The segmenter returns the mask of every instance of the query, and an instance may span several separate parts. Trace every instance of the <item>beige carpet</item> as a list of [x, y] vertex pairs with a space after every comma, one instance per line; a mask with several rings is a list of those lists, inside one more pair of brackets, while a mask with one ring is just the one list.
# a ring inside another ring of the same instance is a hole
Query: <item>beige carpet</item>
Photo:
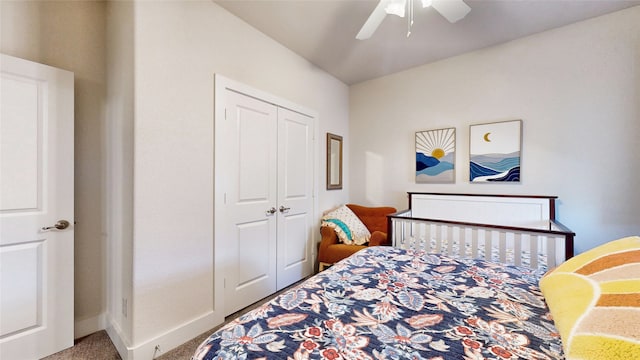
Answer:
[[[79, 339], [77, 339], [74, 346], [45, 358], [42, 360], [122, 360], [106, 332], [103, 330]], [[299, 282], [292, 285], [248, 307], [226, 317], [224, 323], [165, 353], [158, 354], [155, 359], [160, 360], [190, 360], [198, 345], [206, 339], [213, 332], [228, 322], [270, 300], [279, 294], [299, 284], [304, 279]]]
[[[103, 330], [92, 334], [83, 338], [77, 339], [74, 346], [45, 358], [42, 360], [121, 360], [121, 358], [106, 332]], [[223, 325], [220, 325], [179, 346], [165, 353], [161, 353], [154, 359], [161, 360], [190, 360], [198, 345], [203, 341], [218, 328]], [[242, 313], [240, 312], [226, 318], [225, 323]], [[255, 305], [243, 310], [243, 312], [249, 311], [258, 305]]]
[[120, 360], [121, 358], [106, 332], [103, 330], [79, 339], [77, 339], [74, 346], [70, 348], [49, 356], [43, 359], [50, 360], [65, 360], [69, 359], [78, 360]]
[[[103, 330], [77, 340], [73, 347], [47, 357], [43, 360], [122, 360], [106, 332]], [[213, 329], [201, 335], [164, 354], [161, 354], [154, 359], [161, 360], [190, 360], [197, 346], [209, 336], [216, 329]]]

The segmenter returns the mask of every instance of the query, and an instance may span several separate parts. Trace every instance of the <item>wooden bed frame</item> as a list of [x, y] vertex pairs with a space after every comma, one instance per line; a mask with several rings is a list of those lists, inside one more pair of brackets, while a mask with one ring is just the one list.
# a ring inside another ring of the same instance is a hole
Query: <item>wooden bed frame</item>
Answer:
[[555, 219], [555, 196], [502, 195], [408, 192], [409, 200], [409, 209], [388, 215], [388, 226], [392, 244], [397, 247], [419, 249], [459, 257], [476, 258], [481, 257], [490, 260], [538, 269], [553, 268], [573, 256], [574, 233]]

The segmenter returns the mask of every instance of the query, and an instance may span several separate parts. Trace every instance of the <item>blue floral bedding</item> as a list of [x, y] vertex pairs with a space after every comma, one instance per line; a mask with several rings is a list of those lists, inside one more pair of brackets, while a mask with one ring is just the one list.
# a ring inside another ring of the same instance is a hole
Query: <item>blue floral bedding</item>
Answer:
[[415, 251], [386, 247], [371, 247], [357, 253], [257, 308], [228, 323], [200, 345], [192, 359], [469, 359], [563, 359], [560, 340], [538, 286], [539, 274], [529, 269], [477, 260], [458, 259]]

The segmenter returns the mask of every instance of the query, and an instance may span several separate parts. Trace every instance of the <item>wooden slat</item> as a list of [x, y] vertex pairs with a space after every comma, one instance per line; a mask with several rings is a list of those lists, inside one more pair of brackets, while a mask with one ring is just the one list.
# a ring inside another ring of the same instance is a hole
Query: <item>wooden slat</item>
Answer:
[[499, 234], [499, 262], [502, 263], [507, 263], [507, 255], [506, 236], [506, 232], [504, 231], [500, 231]]
[[522, 244], [523, 238], [522, 240], [523, 235], [520, 233], [515, 233], [514, 236], [514, 264], [518, 266], [522, 266]]
[[476, 228], [472, 228], [472, 253], [471, 251], [472, 258], [477, 258], [478, 256], [478, 229]]
[[446, 226], [444, 227], [446, 235], [445, 239], [447, 240], [447, 254], [451, 256], [452, 255], [454, 255], [453, 248], [453, 238], [452, 227]]
[[491, 261], [491, 255], [492, 241], [493, 231], [491, 230], [484, 230], [484, 236], [485, 244], [484, 248], [485, 260]]
[[547, 264], [548, 268], [553, 268], [557, 266], [556, 261], [556, 250], [555, 241], [558, 240], [554, 237], [547, 237]]

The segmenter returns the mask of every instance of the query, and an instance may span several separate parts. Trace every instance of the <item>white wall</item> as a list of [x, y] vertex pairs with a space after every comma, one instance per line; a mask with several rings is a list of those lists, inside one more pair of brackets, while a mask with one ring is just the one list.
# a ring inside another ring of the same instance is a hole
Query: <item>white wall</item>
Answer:
[[104, 180], [105, 168], [104, 139], [105, 113], [105, 2], [47, 1], [0, 1], [0, 52], [71, 71], [75, 73], [75, 214], [77, 223], [74, 228], [75, 234], [75, 301], [76, 337], [84, 336], [104, 326], [106, 261], [105, 187]]
[[107, 172], [106, 170], [107, 208], [105, 222], [107, 226], [108, 240], [107, 255], [108, 269], [106, 285], [108, 290], [106, 295], [107, 309], [106, 317], [108, 323], [107, 330], [119, 351], [123, 353], [127, 352], [127, 345], [133, 337], [132, 295], [133, 289], [133, 180], [134, 73], [133, 3], [122, 1], [109, 1], [106, 8], [107, 30], [106, 58], [107, 66], [107, 102], [106, 111], [107, 123], [105, 133]]
[[[214, 179], [213, 148], [214, 130], [213, 123], [213, 74], [218, 73], [316, 111], [319, 116], [318, 156], [324, 158], [324, 134], [329, 131], [348, 136], [348, 87], [249, 26], [211, 1], [189, 1], [147, 2], [141, 1], [134, 4], [134, 102], [133, 297], [133, 337], [131, 347], [138, 347], [143, 355], [170, 332], [206, 318], [213, 310], [213, 197]], [[346, 201], [348, 193], [347, 189], [337, 192], [320, 191], [319, 209]], [[325, 172], [318, 170], [318, 186], [324, 190]]]
[[[406, 191], [559, 195], [558, 218], [576, 233], [576, 252], [582, 252], [601, 243], [628, 235], [640, 234], [640, 191], [637, 186], [640, 168], [640, 6], [478, 51], [355, 85], [350, 88], [351, 182], [351, 201], [367, 204], [387, 204], [406, 209]], [[523, 119], [522, 181], [518, 184], [470, 184], [468, 165], [468, 125], [511, 119]], [[415, 131], [457, 127], [456, 184], [428, 185], [415, 183]]]

